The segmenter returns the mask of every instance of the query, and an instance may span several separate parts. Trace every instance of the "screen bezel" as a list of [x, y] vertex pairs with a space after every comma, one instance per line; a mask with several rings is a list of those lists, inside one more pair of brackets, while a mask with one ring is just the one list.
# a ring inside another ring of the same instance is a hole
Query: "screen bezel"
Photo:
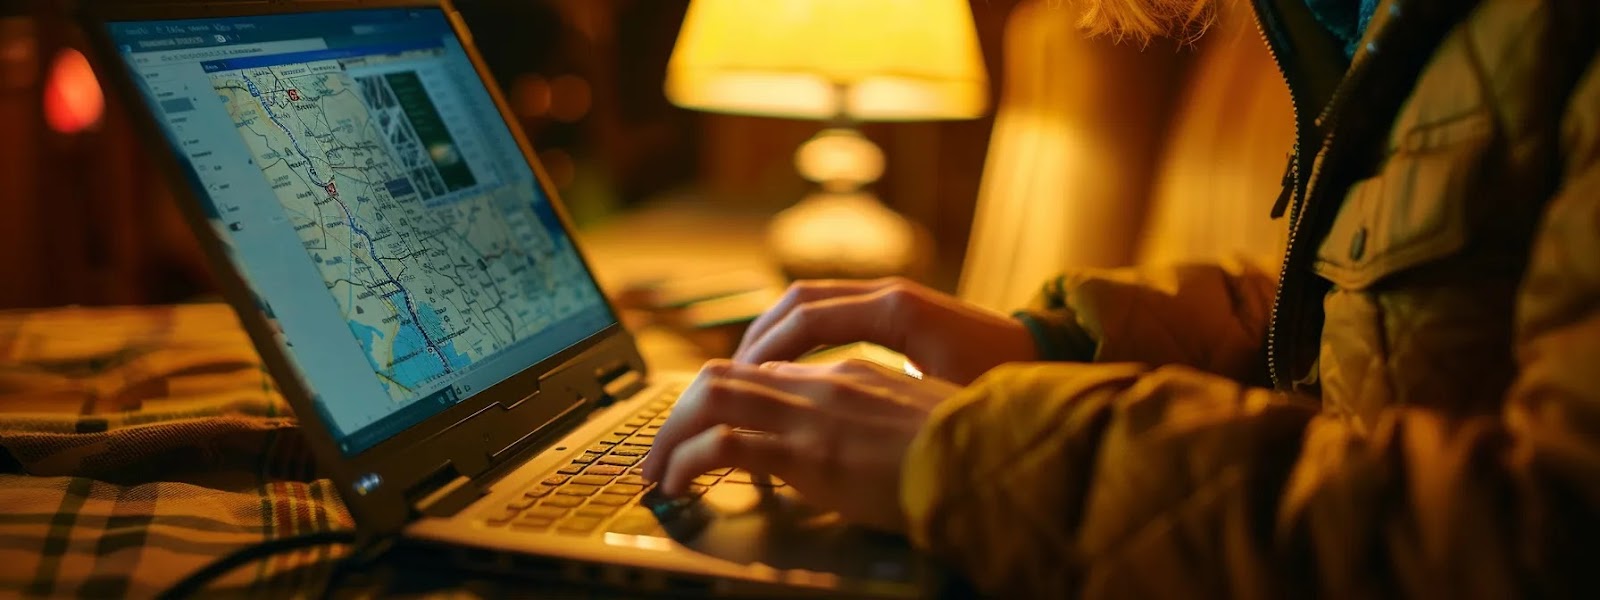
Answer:
[[[172, 192], [201, 245], [224, 296], [229, 300], [283, 395], [303, 424], [302, 430], [319, 458], [324, 474], [335, 480], [352, 515], [364, 529], [396, 530], [412, 516], [403, 488], [450, 457], [445, 449], [428, 446], [427, 442], [493, 406], [512, 407], [527, 400], [537, 403], [541, 378], [561, 365], [571, 363], [613, 338], [626, 337], [625, 347], [636, 353], [630, 336], [617, 319], [618, 311], [608, 295], [601, 294], [614, 322], [586, 338], [500, 382], [358, 453], [345, 455], [299, 371], [288, 358], [254, 292], [235, 266], [229, 250], [203, 209], [204, 200], [189, 182], [189, 170], [175, 152], [135, 79], [136, 75], [121, 57], [108, 26], [115, 21], [197, 19], [370, 9], [439, 9], [446, 18], [537, 180], [538, 189], [548, 198], [586, 273], [592, 274], [588, 257], [576, 236], [568, 212], [477, 49], [466, 26], [448, 0], [391, 0], [368, 2], [346, 0], [236, 4], [161, 4], [119, 3], [109, 0], [81, 5], [81, 19], [92, 47], [91, 60], [102, 80], [110, 83], [151, 155], [173, 184]], [[358, 481], [374, 475], [393, 484], [369, 486], [358, 492]]]

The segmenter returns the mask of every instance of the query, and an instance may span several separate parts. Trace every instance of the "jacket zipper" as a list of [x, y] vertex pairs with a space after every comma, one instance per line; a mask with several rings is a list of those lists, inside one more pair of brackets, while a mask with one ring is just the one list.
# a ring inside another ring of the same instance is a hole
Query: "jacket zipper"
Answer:
[[[1296, 126], [1294, 154], [1291, 160], [1291, 174], [1294, 182], [1289, 201], [1288, 222], [1289, 232], [1269, 320], [1266, 345], [1268, 372], [1276, 389], [1288, 390], [1290, 386], [1289, 375], [1279, 360], [1282, 331], [1286, 326], [1282, 318], [1286, 296], [1298, 252], [1305, 250], [1299, 247], [1297, 240], [1305, 207], [1312, 201], [1313, 188], [1308, 185], [1303, 198], [1300, 193], [1299, 161], [1304, 131], [1300, 118], [1299, 100], [1294, 91], [1294, 87], [1279, 57], [1276, 40], [1269, 36], [1261, 22], [1262, 3], [1270, 0], [1257, 0], [1256, 26], [1289, 90]], [[1370, 59], [1351, 64], [1312, 125], [1321, 137], [1314, 159], [1320, 156], [1325, 161], [1336, 136], [1341, 109], [1349, 95], [1350, 88], [1363, 78], [1371, 63]], [[1387, 36], [1394, 27], [1388, 27], [1383, 33]], [[1390, 4], [1390, 11], [1396, 10], [1397, 4]], [[1383, 40], [1373, 40], [1381, 44]]]
[[1300, 163], [1301, 141], [1304, 133], [1300, 116], [1300, 99], [1280, 56], [1279, 41], [1269, 36], [1262, 22], [1262, 11], [1266, 10], [1263, 0], [1257, 0], [1252, 16], [1258, 33], [1263, 41], [1281, 78], [1288, 89], [1295, 127], [1295, 137], [1285, 176], [1285, 188], [1273, 210], [1275, 217], [1282, 215], [1282, 203], [1287, 202], [1289, 206], [1288, 221], [1289, 233], [1283, 260], [1281, 264], [1267, 331], [1266, 349], [1268, 373], [1275, 387], [1283, 389], [1282, 375], [1278, 364], [1277, 331], [1279, 327], [1279, 316], [1283, 303], [1284, 282], [1289, 274], [1290, 259], [1294, 252], [1299, 214], [1302, 203], [1299, 198], [1300, 186]]

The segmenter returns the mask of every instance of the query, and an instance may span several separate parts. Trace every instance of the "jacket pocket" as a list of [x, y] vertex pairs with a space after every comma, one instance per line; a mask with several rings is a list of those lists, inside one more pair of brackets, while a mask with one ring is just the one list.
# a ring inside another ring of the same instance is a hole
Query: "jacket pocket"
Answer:
[[1478, 110], [1441, 122], [1413, 127], [1397, 138], [1389, 156], [1375, 176], [1357, 182], [1349, 190], [1317, 252], [1314, 271], [1343, 289], [1358, 290], [1373, 286], [1388, 277], [1460, 251], [1470, 238], [1473, 190], [1493, 129], [1492, 118], [1487, 110]]

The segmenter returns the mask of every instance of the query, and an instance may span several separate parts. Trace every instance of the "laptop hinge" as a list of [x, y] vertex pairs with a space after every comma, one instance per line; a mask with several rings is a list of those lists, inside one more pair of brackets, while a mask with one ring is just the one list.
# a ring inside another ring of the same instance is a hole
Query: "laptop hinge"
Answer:
[[461, 474], [451, 461], [445, 461], [439, 468], [416, 484], [407, 489], [406, 496], [416, 514], [431, 516], [447, 516], [455, 514], [486, 494], [486, 490], [468, 477]]
[[642, 389], [645, 383], [645, 374], [635, 368], [631, 362], [623, 360], [596, 369], [596, 377], [601, 386], [601, 397], [598, 404], [602, 406], [607, 406], [620, 399], [628, 397]]

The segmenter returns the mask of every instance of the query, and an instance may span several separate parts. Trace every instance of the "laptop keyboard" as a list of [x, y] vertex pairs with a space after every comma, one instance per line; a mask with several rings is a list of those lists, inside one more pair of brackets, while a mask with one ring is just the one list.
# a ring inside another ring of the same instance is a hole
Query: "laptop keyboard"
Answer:
[[640, 464], [648, 452], [658, 430], [668, 417], [681, 389], [667, 389], [613, 431], [597, 440], [583, 453], [544, 479], [531, 485], [516, 499], [491, 511], [485, 520], [489, 525], [527, 532], [553, 532], [581, 536], [604, 532], [638, 535], [664, 535], [663, 520], [696, 502], [712, 486], [725, 479], [746, 483], [752, 481], [747, 473], [726, 468], [714, 470], [696, 478], [687, 494], [672, 499], [654, 492], [655, 486], [642, 478]]

